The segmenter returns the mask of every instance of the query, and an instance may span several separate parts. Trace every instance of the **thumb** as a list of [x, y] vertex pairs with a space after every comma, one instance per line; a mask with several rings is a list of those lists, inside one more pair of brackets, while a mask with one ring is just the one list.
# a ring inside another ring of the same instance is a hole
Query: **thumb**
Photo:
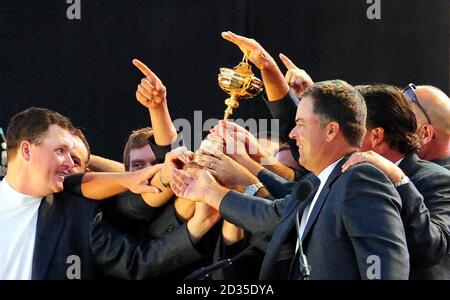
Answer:
[[157, 188], [157, 187], [149, 185], [141, 185], [140, 192], [142, 194], [147, 193], [151, 193], [153, 194], [162, 192]]
[[279, 56], [281, 60], [285, 66], [288, 70], [293, 69], [298, 69], [298, 68], [288, 57], [281, 53], [280, 52]]

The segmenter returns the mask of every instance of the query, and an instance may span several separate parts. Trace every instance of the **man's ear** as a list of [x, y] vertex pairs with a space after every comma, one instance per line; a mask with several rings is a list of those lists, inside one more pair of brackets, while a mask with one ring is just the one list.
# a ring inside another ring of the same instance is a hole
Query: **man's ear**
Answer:
[[22, 141], [19, 146], [19, 153], [24, 159], [24, 160], [28, 161], [31, 159], [32, 145], [29, 141]]
[[85, 173], [91, 173], [92, 171], [87, 167], [86, 166], [84, 174]]
[[425, 145], [431, 142], [433, 139], [435, 135], [435, 131], [433, 126], [430, 124], [424, 124], [419, 127], [418, 131], [417, 131], [422, 141], [422, 144]]
[[378, 127], [371, 130], [372, 134], [371, 144], [372, 148], [373, 149], [374, 149], [379, 146], [384, 142], [384, 129], [380, 127]]
[[328, 142], [332, 141], [337, 135], [339, 131], [340, 128], [339, 123], [332, 121], [334, 122], [331, 122], [327, 125], [326, 140]]

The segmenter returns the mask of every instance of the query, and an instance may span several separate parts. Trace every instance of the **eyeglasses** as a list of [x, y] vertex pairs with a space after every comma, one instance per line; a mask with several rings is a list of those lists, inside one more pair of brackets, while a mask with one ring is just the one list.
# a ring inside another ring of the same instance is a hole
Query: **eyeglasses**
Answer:
[[409, 85], [402, 90], [402, 92], [405, 97], [409, 102], [413, 102], [416, 103], [420, 110], [422, 111], [426, 118], [428, 122], [428, 124], [431, 124], [431, 121], [428, 115], [423, 107], [420, 103], [416, 94], [414, 90], [416, 89], [416, 85], [412, 83], [409, 84]]

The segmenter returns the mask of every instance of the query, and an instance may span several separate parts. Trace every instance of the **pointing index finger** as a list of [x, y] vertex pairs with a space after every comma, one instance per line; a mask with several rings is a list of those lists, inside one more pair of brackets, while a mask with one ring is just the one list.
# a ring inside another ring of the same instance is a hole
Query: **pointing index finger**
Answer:
[[133, 64], [147, 77], [155, 77], [154, 73], [143, 63], [137, 59], [133, 59]]
[[226, 32], [222, 32], [222, 37], [227, 40], [241, 47], [244, 47], [252, 49], [254, 46], [251, 41], [251, 40], [247, 38], [233, 33], [234, 32], [228, 31]]
[[281, 60], [288, 70], [293, 69], [298, 69], [298, 68], [288, 57], [281, 53], [280, 52], [279, 56]]

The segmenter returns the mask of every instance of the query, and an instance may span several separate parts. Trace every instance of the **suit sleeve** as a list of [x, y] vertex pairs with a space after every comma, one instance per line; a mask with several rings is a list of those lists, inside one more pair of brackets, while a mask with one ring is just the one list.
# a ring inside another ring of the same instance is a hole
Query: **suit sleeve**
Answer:
[[159, 208], [155, 208], [148, 205], [143, 199], [140, 194], [135, 194], [129, 191], [128, 191], [114, 197], [114, 205], [118, 212], [123, 215], [128, 219], [134, 221], [147, 221], [152, 220], [155, 216], [160, 210]]
[[273, 232], [281, 217], [288, 200], [288, 196], [282, 199], [270, 200], [264, 198], [249, 196], [233, 191], [229, 191], [223, 198], [219, 208], [221, 215], [228, 221], [256, 235], [263, 234], [268, 234]]
[[166, 234], [158, 238], [149, 238], [139, 241], [133, 239], [118, 231], [108, 223], [107, 219], [103, 219], [102, 213], [98, 213], [93, 221], [91, 235], [91, 246], [94, 257], [99, 270], [104, 276], [119, 279], [142, 279], [159, 277], [197, 260], [203, 256], [195, 249], [190, 240], [185, 224]]
[[437, 264], [449, 255], [449, 248], [450, 234], [449, 230], [450, 222], [450, 180], [448, 176], [442, 178], [438, 174], [434, 174], [431, 185], [428, 183], [429, 188], [423, 188], [426, 184], [421, 184], [423, 192], [422, 195], [412, 182], [399, 187], [398, 190], [403, 202], [402, 217], [404, 221], [406, 235], [413, 264], [422, 267], [430, 267]]
[[299, 101], [292, 88], [287, 95], [283, 98], [279, 100], [275, 101], [269, 101], [265, 100], [267, 106], [271, 113], [273, 119], [279, 119], [279, 136], [284, 142], [288, 142], [290, 140], [289, 135], [290, 132], [295, 125], [295, 117], [297, 108]]
[[297, 183], [293, 181], [289, 181], [266, 169], [262, 169], [258, 174], [258, 178], [264, 185], [268, 190], [273, 197], [278, 198], [282, 198], [291, 193], [294, 186]]
[[85, 173], [78, 173], [76, 174], [71, 174], [65, 177], [63, 183], [65, 193], [66, 192], [77, 195], [78, 196], [83, 196], [81, 189], [81, 187], [82, 179]]
[[349, 170], [348, 178], [341, 213], [342, 220], [346, 231], [351, 241], [357, 259], [357, 263], [362, 279], [409, 279], [409, 257], [404, 230], [400, 214], [401, 205], [399, 195], [384, 173], [372, 166], [366, 165], [356, 166]]

